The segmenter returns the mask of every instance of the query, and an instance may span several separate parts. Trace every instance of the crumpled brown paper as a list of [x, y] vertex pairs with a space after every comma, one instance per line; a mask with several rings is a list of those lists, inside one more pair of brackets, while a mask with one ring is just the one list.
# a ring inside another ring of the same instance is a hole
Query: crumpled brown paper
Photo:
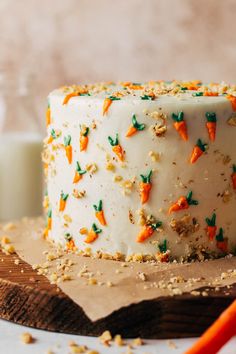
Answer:
[[[218, 287], [229, 285], [236, 283], [236, 257], [228, 257], [223, 259], [185, 264], [167, 264], [129, 263], [107, 260], [95, 259], [88, 257], [79, 256], [74, 254], [65, 254], [62, 258], [50, 261], [46, 271], [49, 273], [45, 275], [52, 281], [53, 274], [58, 272], [58, 262], [62, 262], [66, 259], [74, 263], [64, 272], [72, 279], [62, 281], [58, 283], [58, 287], [68, 296], [83, 309], [85, 313], [93, 322], [109, 315], [113, 312], [123, 307], [146, 300], [154, 299], [164, 296], [168, 296], [181, 295], [181, 293], [195, 291], [200, 288], [213, 286]], [[0, 231], [0, 237], [7, 234], [20, 258], [31, 265], [42, 264], [46, 261], [45, 251], [53, 252], [53, 247], [46, 241], [42, 237], [42, 233], [44, 222], [42, 218], [26, 219], [14, 224], [14, 228], [6, 228], [2, 227]], [[207, 296], [206, 291], [202, 295]], [[199, 293], [194, 292], [195, 295]]]

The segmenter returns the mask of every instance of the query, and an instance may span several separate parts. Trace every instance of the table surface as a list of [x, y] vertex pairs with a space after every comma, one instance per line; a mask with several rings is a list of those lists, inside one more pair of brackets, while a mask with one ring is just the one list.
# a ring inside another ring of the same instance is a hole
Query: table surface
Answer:
[[[68, 343], [74, 341], [79, 345], [86, 345], [91, 350], [97, 350], [101, 354], [124, 354], [129, 353], [127, 346], [119, 347], [113, 345], [108, 348], [100, 344], [97, 338], [62, 334], [33, 329], [18, 325], [0, 319], [0, 353], [9, 354], [46, 354], [50, 351], [54, 354], [70, 354]], [[193, 344], [196, 339], [175, 339], [171, 340], [146, 340], [143, 346], [132, 349], [132, 354], [183, 354], [187, 348], [188, 348]], [[236, 354], [236, 337], [220, 351], [220, 354]], [[35, 343], [27, 345], [21, 342], [20, 338], [21, 334], [26, 332], [31, 333], [35, 339]]]

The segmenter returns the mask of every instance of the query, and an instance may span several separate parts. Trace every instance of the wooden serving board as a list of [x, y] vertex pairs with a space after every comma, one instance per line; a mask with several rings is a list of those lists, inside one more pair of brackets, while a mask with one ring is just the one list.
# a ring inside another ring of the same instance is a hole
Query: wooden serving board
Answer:
[[236, 297], [236, 284], [230, 288], [221, 288], [219, 292], [211, 291], [208, 297], [196, 296], [188, 294], [172, 297], [165, 297], [154, 300], [143, 301], [121, 309], [102, 319], [92, 322], [85, 314], [82, 309], [54, 285], [50, 284], [46, 277], [39, 275], [26, 263], [20, 260], [20, 266], [14, 263], [18, 255], [5, 255], [0, 250], [0, 318], [20, 324], [36, 328], [66, 333], [99, 336], [103, 331], [108, 329], [114, 334], [119, 333], [125, 337], [133, 337], [140, 336], [144, 338], [175, 338], [199, 336]]

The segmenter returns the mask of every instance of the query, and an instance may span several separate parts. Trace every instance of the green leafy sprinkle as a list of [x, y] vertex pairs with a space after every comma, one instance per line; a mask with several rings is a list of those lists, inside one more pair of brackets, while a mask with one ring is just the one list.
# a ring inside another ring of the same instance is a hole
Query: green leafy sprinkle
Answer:
[[85, 174], [86, 173], [88, 172], [86, 170], [82, 170], [78, 161], [76, 163], [76, 171], [81, 175]]
[[191, 190], [187, 195], [187, 197], [186, 198], [189, 205], [198, 205], [198, 201], [197, 200], [193, 200], [192, 198], [192, 194], [193, 194]]
[[147, 175], [143, 175], [141, 174], [140, 176], [142, 180], [143, 183], [151, 183], [152, 170], [151, 169]]
[[119, 143], [118, 134], [116, 134], [116, 138], [114, 139], [113, 139], [109, 136], [108, 135], [108, 140], [111, 146], [117, 146]]
[[196, 145], [197, 146], [204, 152], [205, 152], [208, 145], [203, 143], [200, 138], [199, 140], [198, 138]]
[[138, 123], [136, 117], [135, 113], [132, 117], [132, 123], [134, 127], [135, 128], [139, 131], [141, 131], [145, 129], [145, 124]]
[[172, 114], [172, 119], [177, 122], [182, 122], [184, 119], [184, 114], [182, 111], [177, 114], [173, 113]]
[[207, 218], [205, 219], [208, 226], [210, 226], [214, 227], [216, 223], [216, 215], [217, 214], [213, 213], [211, 218]]
[[66, 137], [64, 137], [64, 144], [65, 146], [69, 146], [71, 143], [71, 136], [69, 135]]
[[203, 92], [196, 92], [191, 95], [195, 97], [203, 96]]
[[224, 240], [224, 233], [222, 227], [219, 229], [219, 232], [216, 236], [216, 240], [219, 242], [223, 242]]
[[214, 122], [215, 123], [217, 121], [216, 114], [215, 112], [206, 112], [205, 116], [206, 116], [208, 122]]
[[102, 229], [100, 229], [97, 227], [95, 223], [93, 223], [92, 228], [95, 233], [98, 234], [102, 232]]
[[167, 240], [165, 239], [162, 244], [159, 244], [158, 246], [161, 253], [166, 253], [167, 251]]
[[99, 201], [98, 205], [96, 205], [94, 204], [93, 206], [96, 212], [98, 212], [102, 211], [102, 200], [99, 200]]

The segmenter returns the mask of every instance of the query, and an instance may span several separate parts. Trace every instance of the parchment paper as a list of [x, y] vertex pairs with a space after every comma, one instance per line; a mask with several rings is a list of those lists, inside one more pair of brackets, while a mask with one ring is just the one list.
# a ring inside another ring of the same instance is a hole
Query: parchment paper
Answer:
[[[60, 281], [57, 285], [61, 290], [83, 309], [86, 315], [93, 321], [103, 318], [122, 307], [163, 296], [174, 296], [182, 293], [194, 291], [194, 295], [200, 294], [195, 290], [204, 287], [220, 287], [236, 283], [236, 257], [229, 257], [216, 260], [183, 264], [165, 264], [127, 263], [116, 261], [96, 259], [68, 253], [53, 261], [46, 261], [47, 253], [51, 254], [55, 253], [54, 247], [42, 238], [42, 233], [44, 222], [42, 218], [24, 219], [10, 227], [1, 225], [0, 236], [8, 236], [17, 253], [21, 259], [37, 268], [39, 272], [45, 272], [48, 279], [52, 282], [53, 274], [59, 274], [59, 279], [64, 277], [64, 281]], [[59, 267], [63, 263], [69, 264], [67, 268]], [[207, 296], [207, 290], [200, 295]], [[70, 280], [66, 280], [69, 276]]]

